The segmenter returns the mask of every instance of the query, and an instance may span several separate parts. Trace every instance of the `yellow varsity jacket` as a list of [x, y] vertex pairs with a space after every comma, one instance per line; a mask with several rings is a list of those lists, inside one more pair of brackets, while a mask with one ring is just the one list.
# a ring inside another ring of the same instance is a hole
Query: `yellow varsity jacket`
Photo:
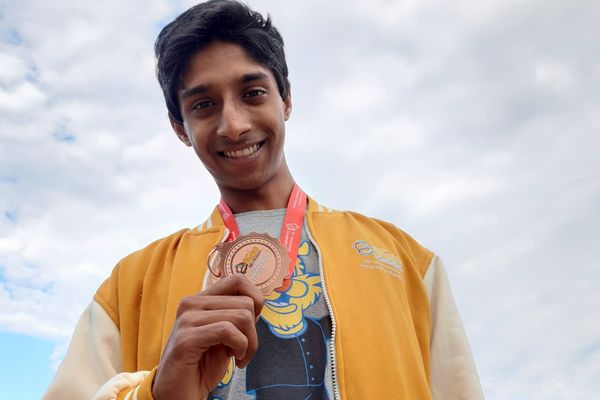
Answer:
[[[337, 399], [375, 399], [382, 398], [419, 400], [482, 399], [483, 395], [465, 334], [440, 259], [393, 225], [355, 213], [332, 211], [309, 199], [306, 221], [309, 235], [319, 253], [322, 285], [332, 320], [331, 356], [334, 394]], [[155, 242], [121, 260], [98, 290], [91, 305], [86, 309], [77, 326], [68, 352], [44, 399], [151, 399], [151, 385], [162, 351], [171, 332], [179, 302], [184, 297], [201, 291], [207, 276], [206, 259], [211, 249], [228, 234], [216, 208], [209, 219], [198, 228], [182, 230]]]

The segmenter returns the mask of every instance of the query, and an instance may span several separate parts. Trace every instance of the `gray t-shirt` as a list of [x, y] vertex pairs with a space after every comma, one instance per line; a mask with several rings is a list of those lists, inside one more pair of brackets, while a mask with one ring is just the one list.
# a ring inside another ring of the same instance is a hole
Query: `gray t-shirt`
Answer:
[[[259, 346], [256, 355], [244, 369], [235, 368], [233, 361], [224, 379], [209, 395], [207, 399], [254, 399], [281, 400], [332, 399], [332, 384], [329, 354], [329, 341], [331, 334], [331, 320], [322, 292], [318, 255], [314, 246], [308, 238], [305, 227], [303, 227], [297, 260], [290, 287], [284, 293], [274, 292], [265, 298], [264, 306], [257, 327]], [[254, 211], [236, 214], [235, 217], [241, 234], [246, 234], [251, 232], [266, 233], [275, 238], [279, 238], [286, 209]]]

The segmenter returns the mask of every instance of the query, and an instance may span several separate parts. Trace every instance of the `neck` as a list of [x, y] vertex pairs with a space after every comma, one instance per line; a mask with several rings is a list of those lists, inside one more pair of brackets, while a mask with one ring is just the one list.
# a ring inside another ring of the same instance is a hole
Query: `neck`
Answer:
[[294, 185], [294, 181], [287, 167], [265, 184], [258, 188], [246, 190], [242, 189], [219, 188], [223, 199], [234, 213], [238, 213], [250, 211], [286, 208], [291, 193]]

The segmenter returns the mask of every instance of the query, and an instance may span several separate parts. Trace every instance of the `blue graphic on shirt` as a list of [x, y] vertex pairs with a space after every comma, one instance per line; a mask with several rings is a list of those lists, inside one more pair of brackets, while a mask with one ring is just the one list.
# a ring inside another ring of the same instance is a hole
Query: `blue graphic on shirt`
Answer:
[[309, 243], [306, 241], [300, 245], [296, 264], [294, 269], [289, 288], [284, 292], [273, 291], [270, 295], [266, 296], [264, 306], [261, 315], [261, 319], [267, 323], [271, 332], [276, 336], [283, 339], [287, 339], [300, 336], [306, 331], [308, 324], [303, 312], [317, 302], [322, 292], [320, 278], [318, 274], [307, 272], [305, 263], [302, 257], [308, 255], [310, 250]]
[[[292, 399], [321, 399], [326, 398], [324, 383], [328, 338], [330, 331], [330, 326], [323, 327], [322, 323], [329, 325], [329, 317], [318, 320], [305, 316], [303, 312], [316, 303], [322, 293], [321, 281], [318, 274], [308, 272], [304, 259], [310, 252], [309, 241], [304, 241], [300, 246], [290, 285], [284, 293], [275, 291], [266, 297], [261, 317], [257, 325], [257, 332], [260, 342], [259, 350], [246, 369], [246, 385], [247, 393], [261, 400]], [[263, 371], [270, 371], [266, 375]]]

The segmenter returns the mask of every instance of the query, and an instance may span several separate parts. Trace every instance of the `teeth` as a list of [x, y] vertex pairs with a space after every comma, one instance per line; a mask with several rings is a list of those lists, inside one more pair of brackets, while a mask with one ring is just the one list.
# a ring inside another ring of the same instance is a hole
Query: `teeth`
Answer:
[[229, 158], [235, 158], [246, 157], [254, 153], [258, 150], [259, 146], [260, 145], [256, 144], [254, 145], [249, 147], [241, 150], [233, 151], [227, 151], [223, 153]]

